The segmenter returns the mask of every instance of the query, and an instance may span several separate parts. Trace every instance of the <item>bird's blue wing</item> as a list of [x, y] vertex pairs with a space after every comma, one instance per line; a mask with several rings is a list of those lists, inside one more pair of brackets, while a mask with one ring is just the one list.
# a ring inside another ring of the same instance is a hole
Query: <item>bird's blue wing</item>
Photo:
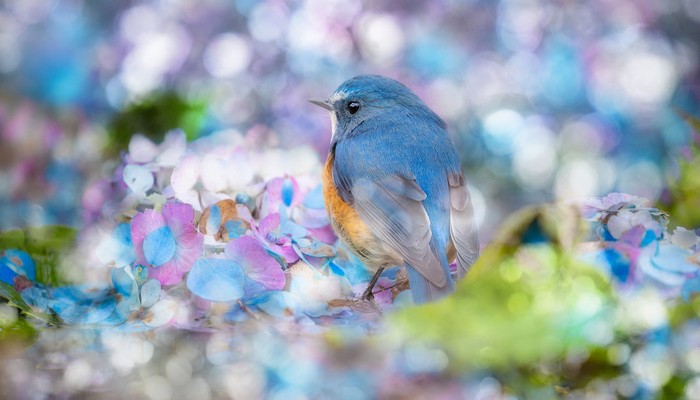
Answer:
[[445, 288], [448, 278], [446, 269], [436, 253], [435, 245], [432, 241], [431, 223], [423, 203], [426, 198], [426, 193], [417, 183], [413, 174], [409, 171], [402, 171], [390, 163], [381, 165], [377, 158], [364, 159], [361, 164], [347, 155], [352, 152], [360, 150], [347, 143], [341, 143], [346, 148], [339, 148], [334, 163], [334, 181], [341, 197], [355, 209], [362, 220], [381, 241], [387, 244], [424, 278], [438, 288]]
[[457, 272], [460, 279], [463, 278], [479, 256], [479, 245], [476, 224], [471, 199], [466, 184], [466, 182], [461, 172], [453, 172], [448, 174], [449, 191], [450, 199], [450, 236], [456, 250], [458, 266]]

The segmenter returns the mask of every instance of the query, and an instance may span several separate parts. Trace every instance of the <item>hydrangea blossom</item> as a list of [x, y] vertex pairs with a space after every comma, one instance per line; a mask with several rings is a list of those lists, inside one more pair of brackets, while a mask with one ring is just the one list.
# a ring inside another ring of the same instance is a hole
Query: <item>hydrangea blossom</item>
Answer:
[[194, 223], [194, 209], [188, 204], [170, 202], [165, 204], [160, 212], [155, 210], [148, 209], [134, 216], [131, 222], [131, 228], [132, 238], [136, 255], [136, 262], [149, 267], [149, 277], [159, 280], [164, 285], [172, 285], [182, 281], [183, 275], [192, 268], [195, 261], [202, 253], [203, 237], [197, 230]]
[[699, 271], [700, 263], [696, 252], [699, 239], [695, 233], [684, 228], [677, 228], [671, 235], [666, 228], [669, 216], [657, 209], [648, 206], [649, 201], [639, 197], [618, 193], [614, 193], [602, 198], [584, 200], [582, 208], [584, 215], [594, 222], [594, 229], [600, 239], [601, 249], [584, 256], [597, 265], [606, 266], [617, 281], [631, 288], [637, 287], [640, 283], [659, 286], [670, 296], [676, 296], [681, 289], [686, 293], [686, 297], [693, 286], [687, 282], [693, 282]]
[[8, 249], [0, 253], [0, 282], [3, 282], [7, 284], [14, 285], [15, 281], [18, 277], [24, 277], [33, 282], [36, 278], [36, 267], [34, 261], [27, 252], [16, 249]]

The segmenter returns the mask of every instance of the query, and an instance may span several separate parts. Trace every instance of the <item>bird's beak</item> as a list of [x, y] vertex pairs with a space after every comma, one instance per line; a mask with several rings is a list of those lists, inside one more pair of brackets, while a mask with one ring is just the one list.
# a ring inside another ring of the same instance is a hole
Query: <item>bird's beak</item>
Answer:
[[332, 105], [326, 100], [321, 101], [319, 100], [309, 100], [309, 102], [325, 109], [329, 111], [332, 111], [333, 109]]

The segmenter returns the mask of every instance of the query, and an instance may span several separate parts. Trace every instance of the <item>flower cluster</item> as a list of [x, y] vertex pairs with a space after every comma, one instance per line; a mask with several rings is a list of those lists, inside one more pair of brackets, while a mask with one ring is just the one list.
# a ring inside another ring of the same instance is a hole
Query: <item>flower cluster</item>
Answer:
[[669, 232], [667, 214], [650, 206], [648, 200], [627, 194], [613, 193], [605, 197], [588, 200], [582, 204], [583, 215], [593, 223], [595, 234], [598, 240], [598, 248], [592, 252], [584, 253], [585, 259], [608, 270], [622, 289], [626, 288], [635, 289], [651, 285], [659, 289], [669, 298], [677, 298], [681, 293], [686, 300], [693, 292], [698, 292], [700, 279], [700, 240], [694, 231], [679, 226]]
[[[321, 188], [313, 174], [318, 173], [318, 163], [300, 162], [312, 166], [303, 174], [293, 176], [286, 174], [266, 179], [247, 170], [252, 165], [241, 162], [249, 150], [229, 132], [187, 144], [182, 131], [172, 131], [159, 146], [140, 135], [135, 135], [114, 175], [105, 182], [96, 182], [87, 190], [98, 191], [100, 187], [121, 188], [104, 195], [116, 196], [111, 204], [101, 209], [101, 218], [93, 223], [94, 230], [104, 232], [93, 250], [96, 265], [85, 265], [89, 269], [111, 269], [111, 284], [96, 284], [61, 287], [47, 287], [36, 282], [27, 253], [8, 251], [0, 275], [4, 281], [13, 284], [21, 290], [22, 299], [36, 312], [56, 315], [64, 323], [116, 326], [120, 329], [148, 329], [169, 323], [193, 329], [210, 323], [203, 316], [222, 315], [225, 321], [235, 322], [264, 314], [278, 318], [307, 319], [327, 324], [335, 318], [355, 318], [360, 313], [353, 299], [365, 288], [371, 275], [346, 251], [338, 247], [324, 207]], [[388, 272], [376, 287], [378, 304], [385, 309], [393, 305], [395, 272]], [[286, 153], [288, 163], [313, 154], [297, 150]], [[21, 274], [24, 287], [19, 287], [17, 277]]]

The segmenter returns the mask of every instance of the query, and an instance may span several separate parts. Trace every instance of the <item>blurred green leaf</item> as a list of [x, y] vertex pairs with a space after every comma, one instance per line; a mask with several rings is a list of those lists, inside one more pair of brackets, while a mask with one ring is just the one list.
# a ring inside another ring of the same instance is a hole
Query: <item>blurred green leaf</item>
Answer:
[[539, 362], [562, 359], [570, 349], [593, 348], [595, 332], [589, 328], [611, 323], [611, 290], [607, 277], [597, 270], [577, 260], [572, 250], [582, 238], [585, 226], [575, 209], [570, 207], [544, 206], [524, 210], [508, 220], [492, 244], [487, 247], [467, 278], [460, 283], [455, 293], [444, 301], [408, 309], [391, 316], [394, 333], [407, 342], [417, 340], [440, 345], [447, 352], [452, 368], [508, 370], [518, 366], [526, 367]]
[[31, 312], [31, 308], [26, 304], [14, 287], [3, 282], [0, 282], [0, 297], [1, 297], [7, 300], [9, 304], [19, 309], [24, 312]]
[[162, 92], [128, 106], [114, 117], [108, 126], [109, 138], [108, 151], [114, 155], [127, 148], [132, 136], [137, 133], [142, 134], [156, 142], [160, 142], [168, 131], [178, 128], [184, 130], [189, 141], [196, 138], [203, 126], [206, 117], [207, 105], [205, 101], [193, 101], [185, 99], [175, 92]]
[[37, 280], [40, 283], [52, 286], [56, 286], [68, 283], [60, 268], [60, 262], [63, 258], [75, 245], [77, 230], [71, 227], [63, 226], [44, 226], [21, 229], [16, 229], [0, 232], [0, 250], [15, 248], [26, 251], [31, 256], [35, 263]]
[[693, 139], [691, 139], [690, 148], [690, 158], [680, 158], [678, 161], [678, 176], [669, 180], [667, 186], [668, 196], [662, 200], [659, 207], [669, 211], [673, 217], [672, 222], [672, 226], [695, 227], [700, 227], [700, 173], [700, 147], [695, 139], [700, 133], [700, 118], [692, 116], [682, 111], [678, 111], [694, 131]]
[[28, 342], [33, 340], [37, 336], [37, 331], [32, 324], [25, 319], [18, 316], [9, 320], [0, 315], [0, 357], [9, 353], [11, 353], [12, 347], [17, 351], [21, 352], [24, 346], [22, 343], [14, 344], [17, 342]]

